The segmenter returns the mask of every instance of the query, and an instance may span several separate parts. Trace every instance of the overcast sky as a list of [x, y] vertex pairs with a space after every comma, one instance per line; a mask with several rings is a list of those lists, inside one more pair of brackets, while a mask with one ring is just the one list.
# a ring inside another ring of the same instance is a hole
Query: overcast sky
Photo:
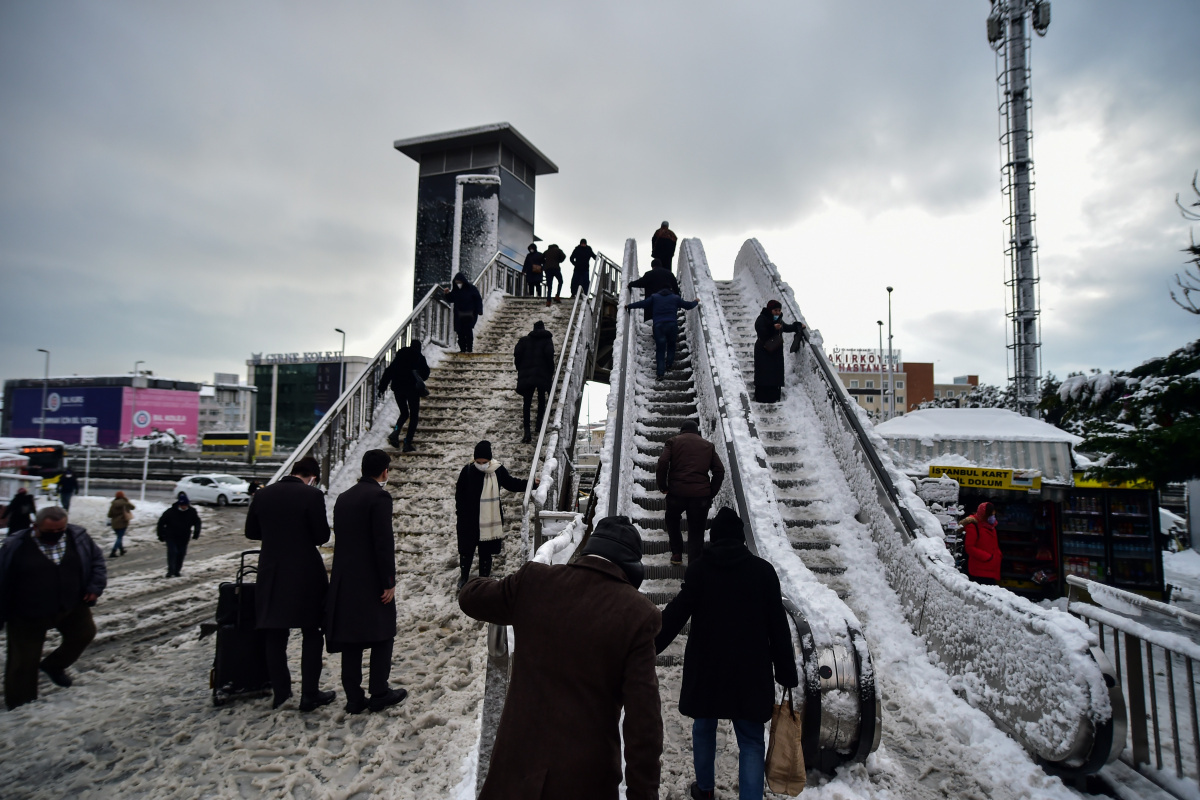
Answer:
[[[373, 355], [410, 310], [417, 165], [391, 148], [395, 139], [501, 121], [511, 122], [562, 169], [538, 180], [537, 233], [547, 240], [588, 242], [619, 258], [625, 237], [636, 237], [647, 263], [649, 235], [664, 217], [679, 235], [702, 239], [716, 277], [727, 277], [743, 240], [758, 236], [829, 346], [874, 347], [892, 284], [895, 342], [907, 361], [934, 361], [939, 381], [970, 372], [996, 384], [1006, 380], [1004, 256], [995, 59], [985, 37], [986, 0], [927, 2], [471, 2], [287, 3], [0, 2], [0, 196], [0, 378], [41, 376], [40, 346], [52, 350], [52, 374], [127, 373], [139, 359], [158, 375], [209, 381], [214, 371], [243, 373], [249, 353], [338, 349], [344, 327], [350, 354]], [[1033, 40], [1034, 127], [1045, 371], [1126, 368], [1200, 336], [1200, 318], [1183, 313], [1168, 298], [1169, 279], [1183, 266], [1189, 228], [1173, 204], [1200, 165], [1200, 4], [1193, 0], [1055, 0], [1049, 35]]]

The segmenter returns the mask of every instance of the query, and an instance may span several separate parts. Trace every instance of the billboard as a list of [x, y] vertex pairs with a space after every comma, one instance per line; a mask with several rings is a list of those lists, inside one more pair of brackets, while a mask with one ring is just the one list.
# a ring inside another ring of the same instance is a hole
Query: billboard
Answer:
[[[81, 428], [86, 425], [98, 427], [97, 441], [100, 446], [112, 447], [130, 439], [131, 432], [138, 435], [171, 428], [178, 434], [186, 436], [189, 443], [196, 442], [199, 407], [199, 392], [142, 388], [135, 391], [131, 386], [51, 388], [46, 395], [45, 436], [69, 444], [79, 444]], [[42, 388], [18, 388], [13, 391], [11, 437], [36, 437], [40, 435], [42, 419]]]
[[[828, 357], [835, 370], [842, 373], [856, 372], [879, 373], [887, 369], [887, 355], [885, 351], [882, 355], [878, 349], [847, 348], [835, 348], [830, 352]], [[900, 349], [894, 349], [892, 353], [893, 371], [898, 372], [904, 372]]]

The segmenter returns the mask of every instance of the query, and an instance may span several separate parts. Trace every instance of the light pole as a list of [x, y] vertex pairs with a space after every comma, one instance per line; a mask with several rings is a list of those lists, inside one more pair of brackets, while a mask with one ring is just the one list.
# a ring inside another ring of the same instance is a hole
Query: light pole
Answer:
[[888, 294], [888, 353], [887, 368], [888, 374], [887, 395], [889, 399], [889, 418], [895, 415], [895, 401], [893, 359], [893, 342], [892, 325], [891, 302], [893, 286], [886, 287]]
[[45, 361], [43, 387], [40, 418], [39, 438], [44, 438], [45, 419], [47, 399], [49, 366], [50, 358], [50, 350], [39, 348], [36, 350], [45, 354]]
[[340, 353], [340, 365], [341, 387], [339, 394], [339, 398], [345, 389], [345, 358], [344, 356], [346, 332], [338, 327], [333, 330], [342, 334], [342, 341]]
[[[130, 444], [133, 444], [135, 437], [136, 420], [137, 410], [137, 390], [138, 368], [140, 364], [145, 363], [145, 360], [136, 360], [133, 376], [133, 412], [131, 416], [131, 437]], [[150, 441], [146, 441], [144, 450], [143, 471], [140, 493], [140, 500], [145, 501], [145, 491], [148, 474], [148, 462], [150, 446]]]
[[883, 380], [884, 376], [883, 347], [882, 339], [883, 321], [879, 320], [877, 324], [879, 328], [879, 351], [880, 373], [880, 418], [882, 422], [885, 399]]

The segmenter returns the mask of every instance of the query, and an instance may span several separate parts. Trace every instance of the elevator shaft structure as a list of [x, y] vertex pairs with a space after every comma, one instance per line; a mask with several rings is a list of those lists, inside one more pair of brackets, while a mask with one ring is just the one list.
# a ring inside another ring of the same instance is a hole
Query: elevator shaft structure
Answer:
[[1012, 292], [1009, 308], [1011, 331], [1008, 347], [1012, 352], [1012, 392], [1020, 414], [1038, 417], [1040, 372], [1039, 279], [1034, 228], [1031, 105], [1029, 55], [1031, 26], [1039, 36], [1044, 35], [1050, 20], [1050, 5], [1043, 0], [993, 0], [987, 28], [989, 42], [997, 54], [997, 80], [1000, 98], [1002, 169], [1002, 192], [1008, 201], [1006, 223], [1010, 231], [1006, 251], [1010, 272], [1006, 284]]

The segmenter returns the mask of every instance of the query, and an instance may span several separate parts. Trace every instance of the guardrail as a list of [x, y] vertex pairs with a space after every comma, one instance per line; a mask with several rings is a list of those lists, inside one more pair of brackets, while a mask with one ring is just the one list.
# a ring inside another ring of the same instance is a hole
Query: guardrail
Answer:
[[607, 405], [607, 423], [600, 459], [601, 468], [596, 481], [592, 505], [602, 516], [617, 516], [619, 512], [621, 498], [631, 493], [623, 489], [622, 479], [632, 475], [633, 447], [625, 448], [625, 442], [632, 440], [634, 417], [623, 413], [628, 399], [630, 381], [634, 380], [635, 362], [634, 315], [624, 307], [632, 301], [629, 282], [638, 278], [636, 243], [635, 239], [627, 239], [625, 247], [621, 271], [623, 278], [618, 297], [616, 328], [619, 333], [614, 343], [613, 362]]
[[[308, 454], [317, 457], [321, 464], [323, 485], [329, 486], [332, 477], [343, 465], [346, 458], [363, 434], [372, 428], [382, 400], [377, 390], [382, 374], [398, 351], [417, 339], [447, 348], [454, 340], [452, 307], [435, 297], [439, 288], [435, 286], [429, 290], [380, 350], [361, 375], [350, 385], [271, 478], [272, 483], [289, 474], [295, 462]], [[498, 251], [473, 282], [484, 299], [495, 289], [508, 294], [521, 294], [523, 290], [521, 264]]]
[[[576, 435], [580, 398], [591, 367], [591, 358], [595, 350], [603, 304], [621, 290], [620, 267], [601, 252], [592, 273], [591, 295], [585, 298], [582, 292], [576, 293], [564, 340], [560, 349], [550, 393], [550, 403], [540, 425], [523, 501], [522, 541], [525, 552], [522, 557], [531, 555], [542, 546], [542, 514], [557, 512], [561, 506], [562, 492], [570, 488], [569, 473]], [[540, 485], [534, 490], [534, 477], [540, 474]]]
[[[1121, 750], [1115, 739], [1124, 721], [1124, 700], [1112, 666], [1095, 636], [1080, 622], [1056, 610], [1042, 608], [1002, 589], [974, 585], [956, 570], [940, 539], [942, 527], [914, 493], [911, 484], [882, 453], [883, 440], [865, 425], [825, 357], [820, 335], [810, 328], [810, 342], [791, 363], [821, 422], [825, 437], [861, 509], [857, 517], [867, 525], [876, 544], [890, 585], [898, 593], [909, 623], [948, 673], [956, 675], [995, 723], [1039, 758], [1047, 770], [1070, 774], [1096, 773]], [[804, 320], [793, 292], [753, 238], [743, 246], [735, 263], [735, 276], [756, 287], [764, 299], [779, 299], [788, 317]]]
[[[1122, 611], [1169, 618], [1185, 627], [1200, 630], [1200, 615], [1076, 576], [1066, 576], [1069, 587], [1068, 612], [1086, 621], [1096, 631], [1102, 649], [1109, 653], [1116, 666], [1117, 679], [1128, 702], [1128, 738], [1120, 732], [1115, 739], [1124, 749], [1122, 760], [1173, 795], [1186, 796], [1200, 788], [1200, 720], [1197, 707], [1197, 663], [1200, 659], [1200, 645], [1181, 635], [1156, 630], [1122, 615]], [[1156, 672], [1156, 649], [1161, 655], [1157, 662], [1166, 671]], [[1183, 793], [1175, 782], [1186, 783], [1188, 791]], [[1154, 747], [1153, 766], [1150, 755], [1151, 735]], [[1168, 750], [1169, 764], [1164, 763], [1164, 749]], [[1165, 720], [1161, 713], [1165, 693]]]
[[[714, 349], [732, 341], [700, 241], [692, 239], [680, 243], [679, 278], [684, 295], [699, 298], [698, 323], [686, 326], [697, 389], [697, 402], [721, 422], [719, 441], [724, 445], [732, 489], [747, 529], [747, 544], [754, 553], [773, 563], [778, 571], [785, 605], [796, 632], [794, 643], [802, 677], [804, 754], [806, 765], [830, 773], [839, 765], [851, 761], [861, 761], [878, 748], [882, 735], [881, 701], [877, 693], [871, 656], [858, 619], [836, 594], [818, 582], [791, 547], [773, 489], [765, 449], [757, 433], [747, 385], [734, 358], [717, 358]], [[746, 496], [746, 486], [755, 486], [753, 507]], [[853, 714], [844, 713], [847, 703], [855, 705]], [[840, 702], [824, 703], [824, 698], [837, 696]]]

